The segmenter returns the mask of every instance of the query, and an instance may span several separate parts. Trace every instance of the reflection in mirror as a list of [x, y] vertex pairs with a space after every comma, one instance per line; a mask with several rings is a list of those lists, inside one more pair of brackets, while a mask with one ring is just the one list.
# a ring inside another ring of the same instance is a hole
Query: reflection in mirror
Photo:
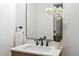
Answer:
[[48, 40], [49, 39], [53, 39], [53, 16], [52, 15], [48, 15], [48, 14], [45, 10], [45, 8], [48, 8], [54, 6], [50, 3], [27, 3], [27, 38], [31, 38], [40, 39], [38, 38], [46, 36]]
[[62, 40], [62, 35], [63, 29], [62, 31], [63, 27], [63, 3], [56, 3], [58, 4], [54, 4], [54, 8], [55, 6], [57, 10], [56, 14], [53, 15], [53, 19], [54, 17], [53, 22], [54, 34], [53, 38], [54, 36], [54, 41], [59, 42]]

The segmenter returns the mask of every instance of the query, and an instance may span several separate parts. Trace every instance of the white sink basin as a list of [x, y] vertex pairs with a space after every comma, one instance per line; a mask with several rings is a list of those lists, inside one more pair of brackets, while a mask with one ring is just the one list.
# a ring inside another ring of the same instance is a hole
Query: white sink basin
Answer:
[[35, 51], [33, 50], [37, 51], [42, 52], [47, 52], [51, 50], [53, 48], [49, 47], [39, 46], [26, 46], [28, 47], [24, 47], [24, 49], [28, 50], [32, 50]]
[[43, 46], [37, 46], [34, 44], [26, 44], [18, 46], [10, 49], [12, 50], [10, 51], [15, 51], [19, 52], [30, 53], [40, 55], [47, 55], [58, 56], [60, 53], [62, 49], [56, 49], [52, 46], [47, 46], [49, 47]]

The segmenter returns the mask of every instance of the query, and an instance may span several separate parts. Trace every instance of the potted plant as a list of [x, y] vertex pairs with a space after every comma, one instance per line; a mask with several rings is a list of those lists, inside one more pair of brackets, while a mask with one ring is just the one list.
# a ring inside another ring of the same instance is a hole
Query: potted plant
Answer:
[[[62, 24], [63, 18], [63, 8], [59, 7], [55, 7], [51, 8], [47, 8], [45, 9], [48, 14], [52, 15], [53, 13], [53, 17], [54, 16], [56, 21], [60, 20], [61, 22], [61, 24]], [[54, 29], [54, 37], [53, 37], [55, 42], [56, 48], [60, 48], [60, 43], [62, 39], [62, 32], [58, 32], [56, 33]], [[62, 29], [62, 25], [61, 25], [61, 26]]]
[[61, 44], [60, 43], [62, 39], [62, 33], [60, 32], [58, 33], [57, 33], [54, 35], [55, 47], [59, 49], [60, 47], [61, 49]]
[[54, 37], [54, 41], [57, 42], [61, 42], [62, 38], [62, 33], [57, 33]]

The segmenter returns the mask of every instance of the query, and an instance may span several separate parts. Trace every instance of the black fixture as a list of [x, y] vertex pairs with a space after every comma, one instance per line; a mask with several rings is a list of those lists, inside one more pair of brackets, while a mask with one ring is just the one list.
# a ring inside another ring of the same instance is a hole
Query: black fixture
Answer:
[[17, 26], [19, 27], [15, 27], [21, 29], [24, 27], [21, 26]]
[[43, 41], [47, 38], [46, 37], [45, 35], [42, 39], [42, 37], [38, 40], [41, 41], [41, 46], [45, 46], [44, 45]]
[[21, 29], [24, 27], [20, 26], [18, 27]]
[[38, 40], [41, 41], [41, 46], [43, 46], [43, 41], [42, 37]]
[[44, 41], [46, 38], [46, 36], [44, 36], [43, 39]]
[[36, 39], [35, 42], [36, 40], [36, 45], [39, 45], [39, 40], [40, 42], [40, 46], [44, 46], [44, 41], [46, 41], [46, 46], [48, 46], [48, 44], [49, 40], [46, 40], [46, 36], [42, 37], [44, 38], [40, 37], [40, 39]]
[[16, 26], [16, 31], [17, 33], [17, 29], [23, 29], [23, 27], [22, 26], [18, 26], [17, 28]]
[[38, 40], [36, 40], [36, 45], [40, 45], [38, 43]]
[[46, 42], [46, 46], [48, 46], [48, 39]]

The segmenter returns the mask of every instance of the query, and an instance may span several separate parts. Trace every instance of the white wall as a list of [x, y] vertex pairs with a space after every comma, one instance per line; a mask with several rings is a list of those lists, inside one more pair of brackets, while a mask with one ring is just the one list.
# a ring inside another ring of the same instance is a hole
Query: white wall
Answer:
[[[24, 32], [24, 36], [25, 34], [24, 38], [27, 38], [26, 37], [26, 4], [24, 3], [17, 3], [16, 6], [16, 27], [21, 26], [24, 28], [22, 29]], [[23, 40], [25, 41], [27, 39]], [[18, 40], [18, 42], [19, 42], [19, 41]]]
[[68, 55], [69, 56], [70, 54], [70, 56], [74, 55], [72, 56], [77, 56], [78, 55], [79, 57], [79, 3], [68, 3], [66, 4], [67, 3], [63, 4], [64, 6], [64, 22], [63, 35], [63, 42], [62, 40], [63, 44], [63, 48], [62, 55]]
[[[15, 28], [19, 26], [23, 26], [24, 35], [26, 32], [26, 4], [22, 3], [13, 4], [11, 3], [12, 4], [8, 3], [3, 3], [5, 4], [0, 4], [0, 55], [10, 55], [10, 48], [14, 46], [15, 38], [14, 39], [15, 35]], [[26, 37], [26, 36], [25, 35], [25, 37]], [[25, 38], [25, 40], [26, 40], [26, 39]]]
[[0, 55], [10, 55], [10, 48], [13, 47], [13, 43], [14, 33], [15, 27], [16, 15], [16, 11], [15, 7], [16, 9], [16, 4], [11, 4], [13, 3], [9, 4], [11, 3], [4, 3], [0, 4]]

